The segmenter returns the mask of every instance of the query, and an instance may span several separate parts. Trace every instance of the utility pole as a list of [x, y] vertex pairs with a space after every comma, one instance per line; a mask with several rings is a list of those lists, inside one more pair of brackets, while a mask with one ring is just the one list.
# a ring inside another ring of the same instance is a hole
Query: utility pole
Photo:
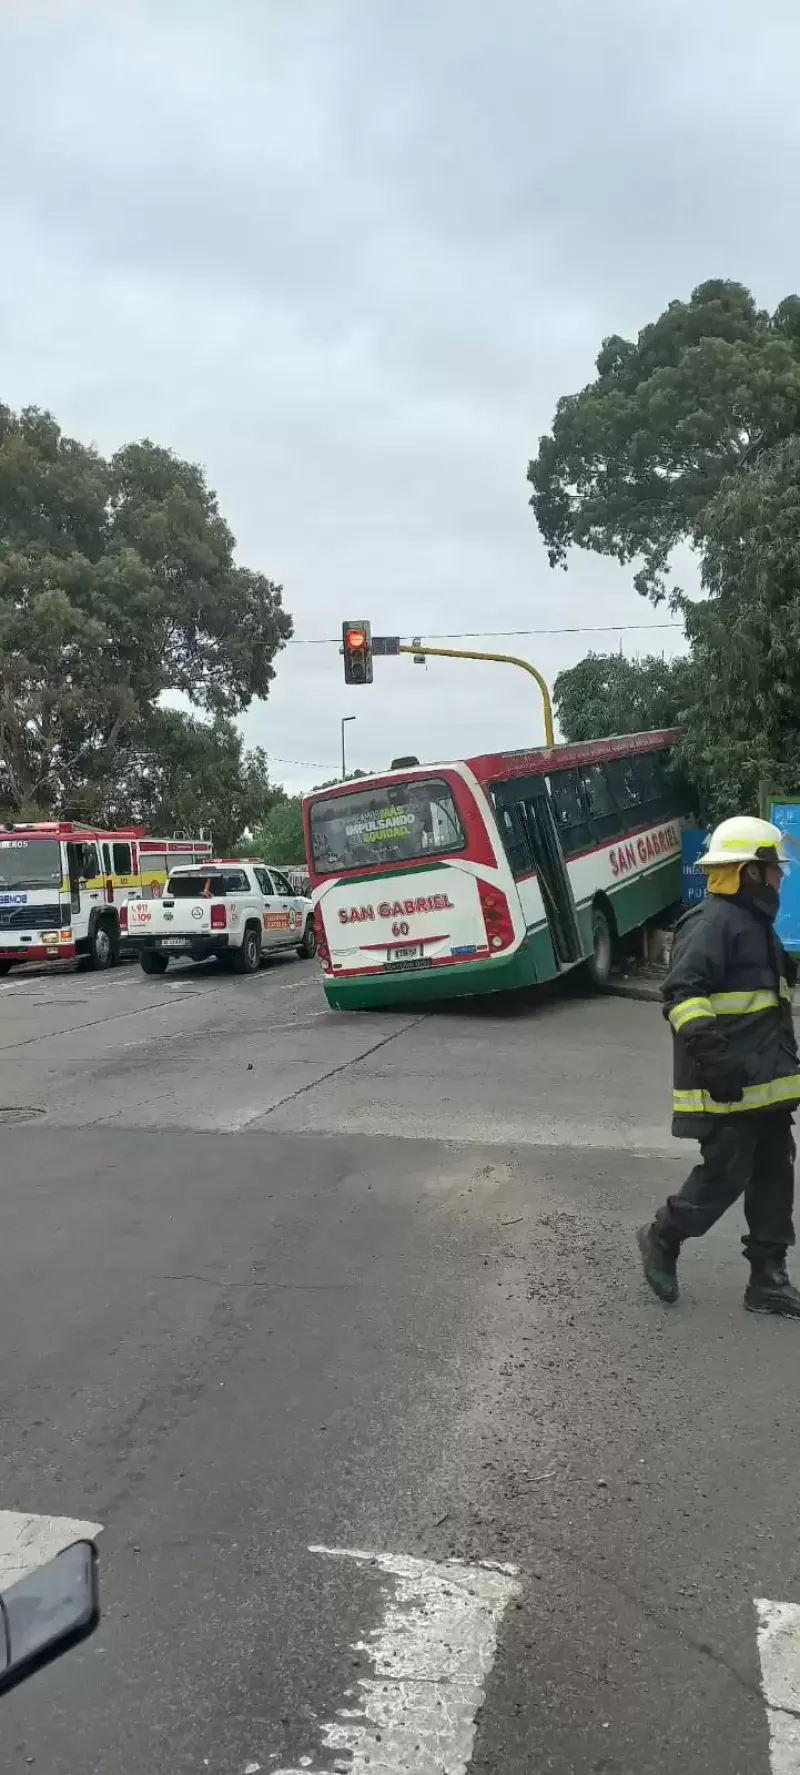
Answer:
[[351, 715], [341, 718], [341, 751], [342, 781], [346, 781], [346, 751], [345, 728], [346, 724], [355, 720], [356, 716]]

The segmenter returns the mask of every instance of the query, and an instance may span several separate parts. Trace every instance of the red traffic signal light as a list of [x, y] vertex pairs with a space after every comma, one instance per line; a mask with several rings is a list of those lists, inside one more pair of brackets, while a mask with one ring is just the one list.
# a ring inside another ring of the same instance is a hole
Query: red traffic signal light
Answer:
[[368, 622], [347, 621], [343, 623], [342, 630], [345, 682], [353, 685], [370, 684], [373, 680], [371, 626]]

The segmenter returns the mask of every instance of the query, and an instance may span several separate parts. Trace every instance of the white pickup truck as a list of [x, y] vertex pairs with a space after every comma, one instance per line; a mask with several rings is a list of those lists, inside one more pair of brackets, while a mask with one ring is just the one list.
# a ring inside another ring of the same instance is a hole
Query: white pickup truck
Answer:
[[124, 942], [136, 952], [145, 974], [163, 974], [171, 959], [204, 960], [213, 955], [237, 973], [252, 974], [275, 953], [293, 948], [301, 958], [313, 956], [317, 950], [311, 900], [294, 893], [283, 872], [255, 861], [211, 859], [200, 864], [181, 865], [172, 870], [161, 898], [131, 899], [120, 908]]

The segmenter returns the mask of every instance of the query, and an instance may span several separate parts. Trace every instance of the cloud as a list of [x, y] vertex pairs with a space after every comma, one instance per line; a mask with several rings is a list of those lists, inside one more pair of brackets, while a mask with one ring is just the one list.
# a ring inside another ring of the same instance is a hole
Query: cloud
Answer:
[[[223, 9], [216, 0], [136, 0], [110, 9], [106, 0], [11, 0], [0, 23], [0, 214], [5, 274], [0, 284], [0, 392], [7, 401], [51, 406], [67, 429], [108, 449], [145, 433], [202, 462], [239, 539], [240, 558], [283, 581], [299, 637], [336, 636], [343, 617], [370, 616], [377, 631], [406, 633], [658, 621], [614, 563], [579, 555], [566, 576], [550, 574], [527, 504], [526, 466], [559, 396], [587, 381], [603, 334], [633, 331], [708, 275], [739, 276], [771, 305], [793, 286], [799, 116], [794, 91], [800, 21], [789, 1], [706, 0], [705, 7], [568, 0], [557, 8], [522, 0], [254, 0]], [[382, 661], [373, 691], [345, 692], [336, 645], [287, 649], [269, 704], [248, 713], [245, 731], [277, 756], [336, 764], [340, 715], [357, 713], [349, 738], [353, 763], [377, 766], [399, 750], [433, 756], [528, 741], [542, 730], [528, 681], [505, 668]], [[586, 651], [591, 635], [522, 637], [517, 644], [550, 676]], [[676, 646], [676, 636], [655, 627], [652, 636], [624, 635], [625, 648]], [[316, 780], [304, 764], [275, 770], [293, 784]]]

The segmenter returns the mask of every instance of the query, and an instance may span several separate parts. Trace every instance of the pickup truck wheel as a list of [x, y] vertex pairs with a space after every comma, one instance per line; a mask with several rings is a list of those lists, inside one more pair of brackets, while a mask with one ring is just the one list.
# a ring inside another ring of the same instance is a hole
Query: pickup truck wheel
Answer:
[[261, 941], [260, 932], [256, 926], [247, 926], [240, 947], [233, 951], [233, 968], [236, 973], [243, 974], [253, 974], [258, 971], [261, 963]]
[[143, 972], [148, 975], [160, 975], [166, 971], [168, 964], [168, 957], [155, 950], [143, 950], [140, 955], [140, 965]]
[[297, 947], [297, 953], [300, 959], [311, 959], [315, 956], [317, 947], [315, 930], [312, 917], [307, 922], [302, 943]]

